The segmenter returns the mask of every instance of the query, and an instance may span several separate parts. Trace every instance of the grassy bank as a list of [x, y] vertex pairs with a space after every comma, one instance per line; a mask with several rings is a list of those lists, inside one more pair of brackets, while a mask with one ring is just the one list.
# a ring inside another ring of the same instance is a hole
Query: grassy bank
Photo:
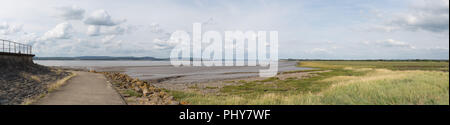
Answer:
[[[47, 85], [47, 92], [43, 93], [42, 93], [39, 95], [24, 99], [24, 101], [20, 104], [23, 105], [29, 105], [34, 103], [40, 99], [45, 97], [46, 96], [50, 93], [59, 88], [63, 85], [69, 80], [78, 75], [75, 73], [71, 72], [69, 75], [61, 79]], [[62, 72], [60, 69], [59, 72]]]
[[336, 104], [341, 105], [354, 104], [363, 105], [367, 104], [386, 105], [409, 104], [449, 104], [449, 85], [448, 62], [418, 61], [414, 62], [408, 61], [391, 61], [387, 62], [381, 61], [308, 61], [310, 62], [300, 62], [298, 66], [318, 68], [327, 72], [317, 72], [313, 75], [309, 77], [300, 79], [292, 78], [281, 80], [277, 77], [269, 78], [265, 80], [253, 81], [239, 81], [239, 84], [222, 87], [217, 93], [201, 93], [194, 91], [169, 91], [176, 99], [189, 102], [192, 104], [224, 104], [228, 105], [243, 104], [267, 104], [271, 105], [290, 104], [294, 105], [301, 104]]
[[5, 60], [1, 60], [0, 63], [0, 105], [15, 105], [24, 104], [28, 103], [30, 99], [37, 97], [44, 94], [48, 92], [48, 87], [55, 82], [64, 78], [70, 75], [70, 73], [63, 70], [43, 66], [31, 63], [26, 63], [12, 62]]

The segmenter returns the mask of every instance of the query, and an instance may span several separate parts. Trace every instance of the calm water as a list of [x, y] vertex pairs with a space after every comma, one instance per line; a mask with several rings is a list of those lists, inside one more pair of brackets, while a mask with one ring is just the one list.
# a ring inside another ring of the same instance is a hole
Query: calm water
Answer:
[[[35, 63], [47, 66], [57, 66], [74, 68], [89, 69], [93, 69], [97, 71], [118, 72], [122, 72], [134, 77], [144, 80], [166, 79], [164, 82], [173, 83], [189, 83], [204, 82], [229, 79], [251, 77], [257, 77], [259, 70], [263, 69], [267, 69], [267, 67], [252, 67], [248, 66], [236, 67], [172, 67], [169, 61], [54, 61], [50, 60], [40, 61], [36, 60]], [[291, 71], [298, 70], [306, 70], [311, 68], [296, 67], [297, 62], [289, 61], [279, 61], [279, 72]]]
[[127, 66], [162, 66], [166, 65], [166, 66], [170, 65], [170, 62], [168, 61], [89, 61], [85, 60], [81, 61], [77, 60], [35, 60], [34, 62], [41, 65], [48, 66], [55, 66], [74, 67], [108, 67]]

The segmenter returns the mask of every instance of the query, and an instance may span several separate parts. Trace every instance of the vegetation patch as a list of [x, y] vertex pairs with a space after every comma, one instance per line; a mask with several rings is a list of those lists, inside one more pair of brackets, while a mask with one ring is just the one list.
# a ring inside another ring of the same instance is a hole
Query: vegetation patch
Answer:
[[[173, 96], [171, 96], [166, 92], [161, 89], [156, 87], [150, 83], [149, 82], [140, 80], [136, 78], [132, 78], [129, 76], [125, 74], [109, 72], [103, 72], [103, 74], [107, 77], [109, 82], [113, 84], [113, 85], [127, 102], [127, 104], [132, 105], [177, 105], [181, 104], [177, 101], [173, 99]], [[91, 71], [94, 72], [96, 71]]]
[[[38, 95], [29, 97], [30, 98], [25, 98], [23, 102], [20, 104], [25, 105], [29, 105], [34, 103], [38, 100], [45, 97], [47, 94], [52, 92], [60, 87], [66, 83], [66, 82], [78, 74], [71, 72], [69, 75], [61, 79], [47, 85], [47, 91]], [[30, 77], [33, 79], [35, 79], [40, 82], [40, 77], [34, 75]], [[57, 69], [58, 73], [63, 73], [62, 70], [58, 70]]]
[[251, 104], [274, 105], [293, 105], [304, 104], [309, 105], [313, 104], [364, 105], [390, 105], [409, 104], [413, 105], [434, 104], [449, 105], [449, 85], [448, 62], [418, 61], [420, 62], [402, 62], [390, 61], [386, 62], [372, 61], [311, 61], [309, 62], [301, 62], [298, 66], [318, 68], [314, 70], [328, 70], [328, 72], [319, 72], [310, 77], [298, 79], [292, 78], [288, 78], [283, 80], [273, 77], [262, 80], [250, 81], [238, 81], [242, 84], [226, 86], [220, 89], [219, 93], [201, 93], [197, 91], [169, 91], [176, 99], [194, 104], [243, 105]]

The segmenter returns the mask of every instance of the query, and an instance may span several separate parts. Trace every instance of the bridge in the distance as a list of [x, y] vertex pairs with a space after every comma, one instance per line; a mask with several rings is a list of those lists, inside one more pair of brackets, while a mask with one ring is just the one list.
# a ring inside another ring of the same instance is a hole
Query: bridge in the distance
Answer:
[[20, 43], [11, 41], [9, 40], [0, 39], [0, 63], [4, 63], [8, 64], [15, 63], [32, 63], [32, 59], [34, 56], [34, 54], [32, 52], [32, 46], [30, 45]]

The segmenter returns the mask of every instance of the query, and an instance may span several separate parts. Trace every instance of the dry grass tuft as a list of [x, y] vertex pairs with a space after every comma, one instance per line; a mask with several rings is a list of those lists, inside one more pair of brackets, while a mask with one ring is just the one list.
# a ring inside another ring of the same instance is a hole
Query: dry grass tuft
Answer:
[[32, 97], [24, 99], [24, 101], [20, 104], [25, 105], [29, 105], [44, 97], [49, 93], [55, 90], [60, 87], [70, 79], [77, 75], [77, 74], [72, 72], [69, 76], [67, 76], [64, 78], [53, 83], [48, 85], [47, 92], [48, 93], [43, 93], [37, 96]]
[[63, 83], [67, 83], [65, 82], [78, 74], [72, 72], [71, 75], [68, 76], [62, 79], [55, 82], [56, 83], [50, 84], [48, 86], [48, 92], [51, 92], [55, 90], [63, 85], [65, 84]]

